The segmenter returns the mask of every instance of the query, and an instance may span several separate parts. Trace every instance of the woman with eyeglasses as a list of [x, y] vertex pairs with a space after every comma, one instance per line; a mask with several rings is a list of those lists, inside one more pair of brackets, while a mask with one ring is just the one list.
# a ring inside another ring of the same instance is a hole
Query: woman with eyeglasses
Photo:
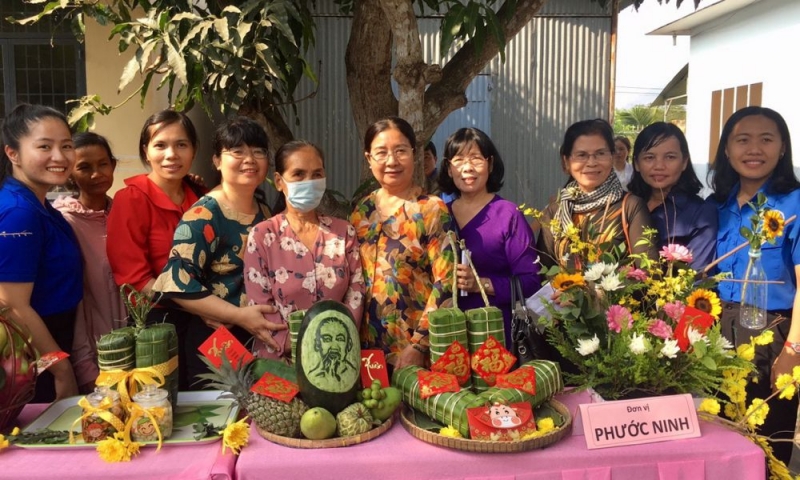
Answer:
[[714, 207], [706, 202], [698, 195], [703, 186], [693, 170], [686, 139], [682, 131], [672, 123], [657, 122], [641, 130], [634, 144], [634, 157], [635, 171], [629, 186], [629, 191], [647, 201], [647, 206], [658, 234], [657, 247], [673, 243], [685, 246], [691, 251], [693, 258], [690, 266], [699, 272], [715, 258], [717, 227], [717, 213]]
[[454, 229], [469, 251], [478, 274], [477, 279], [468, 265], [459, 264], [457, 274], [457, 288], [467, 292], [467, 296], [459, 299], [459, 306], [465, 310], [484, 306], [479, 287], [484, 287], [491, 304], [503, 311], [506, 343], [511, 347], [511, 276], [518, 277], [524, 297], [530, 296], [541, 287], [536, 260], [537, 254], [534, 248], [534, 234], [524, 216], [514, 204], [497, 195], [503, 184], [504, 166], [502, 159], [491, 139], [481, 130], [474, 128], [462, 128], [451, 135], [445, 145], [443, 167], [439, 175], [439, 184], [444, 193], [453, 194], [457, 197], [447, 205], [454, 220]]
[[[611, 125], [601, 118], [576, 122], [567, 129], [560, 149], [562, 168], [570, 176], [567, 184], [559, 192], [557, 199], [547, 206], [541, 220], [545, 226], [555, 219], [561, 232], [577, 227], [582, 240], [596, 245], [625, 246], [624, 256], [630, 253], [645, 253], [652, 258], [657, 258], [657, 250], [654, 245], [639, 244], [645, 229], [653, 226], [645, 201], [634, 195], [626, 194], [613, 170], [614, 137]], [[554, 238], [553, 228], [542, 228], [537, 245], [542, 264], [548, 268], [555, 265], [585, 267], [587, 260], [576, 254], [570, 252], [570, 241], [564, 234]]]
[[247, 305], [243, 277], [243, 259], [246, 239], [253, 226], [269, 218], [270, 211], [257, 194], [258, 187], [264, 182], [269, 168], [268, 153], [268, 139], [263, 127], [253, 120], [245, 117], [236, 117], [223, 124], [216, 130], [213, 140], [213, 164], [221, 175], [221, 183], [200, 199], [184, 214], [175, 232], [171, 254], [166, 266], [152, 289], [161, 295], [161, 301], [176, 306], [192, 316], [183, 332], [179, 331], [181, 389], [197, 388], [195, 376], [208, 370], [198, 357], [198, 348], [220, 325], [224, 325], [245, 345], [254, 337], [275, 350], [280, 348], [273, 338], [273, 332], [285, 329], [285, 325], [268, 321], [266, 315], [276, 312], [274, 305]]
[[[285, 144], [276, 152], [274, 182], [280, 196], [274, 210], [279, 213], [254, 227], [250, 233], [244, 258], [245, 285], [249, 302], [256, 304], [276, 305], [278, 312], [267, 317], [271, 322], [288, 325], [288, 316], [293, 311], [309, 309], [313, 304], [323, 299], [333, 299], [341, 302], [350, 310], [358, 327], [362, 319], [364, 286], [358, 242], [354, 227], [344, 220], [321, 215], [317, 211], [326, 189], [326, 176], [322, 151], [314, 144], [300, 139]], [[280, 349], [276, 351], [257, 342], [256, 351], [260, 357], [288, 357], [290, 353], [290, 341], [287, 329], [276, 333], [275, 339]]]
[[380, 187], [358, 203], [351, 217], [359, 242], [366, 291], [365, 312], [361, 327], [362, 344], [367, 347], [384, 349], [388, 361], [396, 370], [407, 365], [423, 365], [428, 359], [428, 313], [440, 307], [451, 289], [454, 257], [452, 249], [446, 238], [451, 218], [444, 203], [439, 197], [425, 195], [413, 181], [416, 138], [412, 127], [403, 118], [389, 117], [373, 123], [365, 134], [364, 155]]

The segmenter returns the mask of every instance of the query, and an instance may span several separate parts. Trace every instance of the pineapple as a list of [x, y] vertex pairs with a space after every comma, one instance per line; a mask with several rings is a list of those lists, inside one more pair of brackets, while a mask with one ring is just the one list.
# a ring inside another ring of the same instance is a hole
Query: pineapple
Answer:
[[300, 437], [300, 421], [303, 414], [308, 408], [306, 404], [296, 397], [290, 403], [286, 403], [249, 391], [254, 381], [250, 364], [233, 366], [223, 354], [221, 367], [217, 368], [204, 357], [201, 357], [211, 372], [197, 376], [209, 382], [207, 386], [227, 392], [226, 397], [233, 397], [252, 419], [260, 429], [276, 435], [288, 437]]

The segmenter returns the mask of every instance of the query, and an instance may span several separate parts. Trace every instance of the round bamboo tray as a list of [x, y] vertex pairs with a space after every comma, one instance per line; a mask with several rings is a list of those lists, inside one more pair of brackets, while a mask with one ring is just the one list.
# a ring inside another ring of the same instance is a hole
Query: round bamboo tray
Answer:
[[337, 437], [321, 440], [313, 440], [301, 438], [293, 438], [276, 435], [262, 429], [256, 424], [256, 429], [262, 437], [274, 443], [294, 448], [312, 449], [325, 448], [334, 448], [345, 447], [361, 443], [367, 442], [376, 438], [389, 430], [393, 423], [394, 415], [377, 427], [363, 434], [344, 437]]
[[522, 441], [508, 442], [499, 442], [448, 437], [418, 427], [408, 416], [408, 407], [403, 408], [400, 419], [403, 426], [414, 437], [430, 444], [469, 452], [488, 453], [512, 453], [532, 450], [546, 447], [555, 443], [570, 434], [572, 419], [568, 408], [560, 402], [550, 399], [549, 404], [566, 418], [563, 425], [542, 436]]

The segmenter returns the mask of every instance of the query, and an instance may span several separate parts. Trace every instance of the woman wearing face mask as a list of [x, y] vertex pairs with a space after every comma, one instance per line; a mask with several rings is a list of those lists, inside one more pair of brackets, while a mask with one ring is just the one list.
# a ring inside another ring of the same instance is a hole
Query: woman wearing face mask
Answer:
[[[355, 229], [344, 220], [321, 215], [316, 212], [326, 188], [326, 183], [323, 154], [318, 147], [306, 141], [296, 140], [283, 145], [276, 153], [274, 183], [281, 195], [275, 210], [281, 212], [254, 227], [249, 237], [244, 258], [245, 286], [250, 303], [277, 306], [278, 313], [266, 316], [270, 321], [286, 325], [291, 311], [308, 309], [319, 300], [330, 299], [340, 301], [349, 308], [358, 327], [362, 317], [364, 285]], [[275, 341], [280, 348], [276, 350], [262, 345], [257, 345], [259, 357], [273, 357], [287, 356], [290, 352], [287, 330], [276, 332]]]
[[275, 348], [272, 332], [286, 327], [266, 320], [263, 315], [275, 312], [274, 307], [263, 305], [247, 306], [243, 278], [243, 258], [246, 239], [252, 227], [270, 216], [269, 210], [256, 194], [257, 189], [265, 179], [268, 171], [268, 140], [264, 129], [255, 121], [245, 117], [236, 117], [226, 122], [216, 130], [213, 141], [213, 163], [221, 175], [221, 184], [204, 196], [185, 213], [175, 232], [171, 254], [166, 266], [154, 285], [153, 290], [161, 294], [162, 301], [176, 305], [190, 314], [192, 318], [183, 334], [179, 333], [181, 366], [186, 366], [180, 376], [184, 383], [183, 388], [196, 387], [195, 376], [208, 370], [198, 357], [198, 348], [219, 325], [224, 325], [245, 345], [254, 337]]

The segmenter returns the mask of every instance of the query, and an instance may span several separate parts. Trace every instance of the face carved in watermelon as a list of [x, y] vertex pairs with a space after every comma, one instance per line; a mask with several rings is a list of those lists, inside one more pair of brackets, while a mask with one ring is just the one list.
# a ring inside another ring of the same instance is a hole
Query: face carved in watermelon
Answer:
[[360, 362], [361, 353], [358, 341], [358, 332], [349, 310], [338, 301], [324, 300], [317, 303], [307, 311], [300, 328], [297, 343], [297, 375], [301, 396], [310, 407], [321, 407], [329, 411], [334, 415], [355, 401], [355, 395], [360, 385]]

